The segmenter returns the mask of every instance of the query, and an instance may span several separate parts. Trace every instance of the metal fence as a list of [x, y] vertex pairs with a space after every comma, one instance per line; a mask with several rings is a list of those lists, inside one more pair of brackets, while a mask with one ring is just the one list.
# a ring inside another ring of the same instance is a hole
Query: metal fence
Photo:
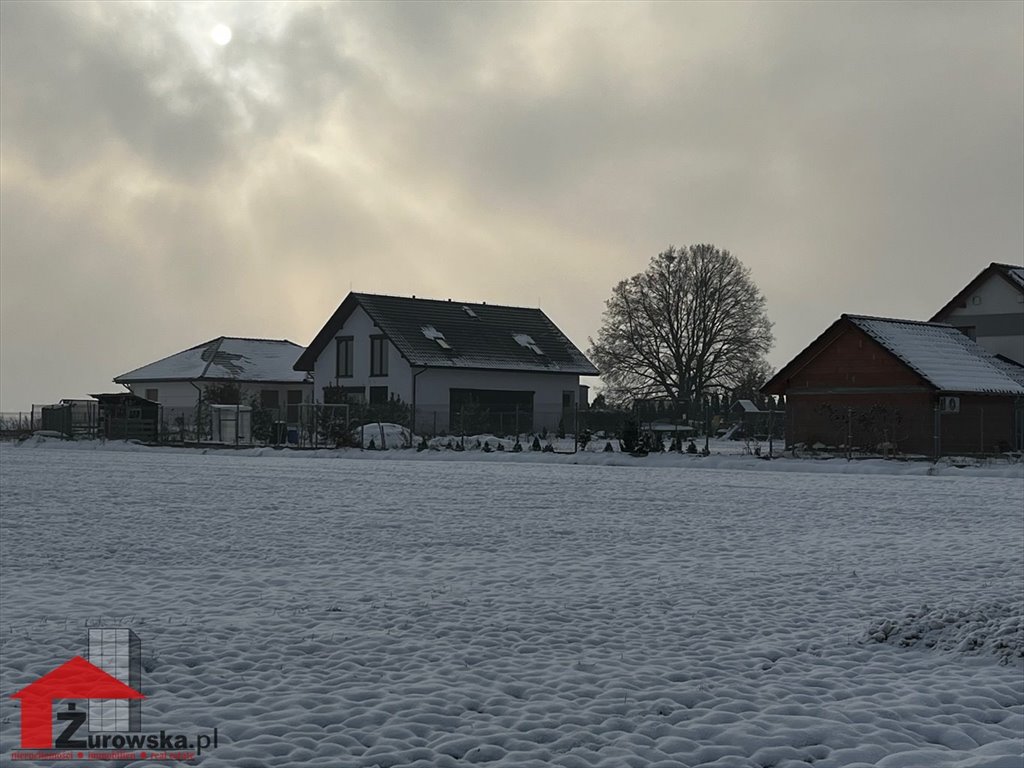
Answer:
[[[34, 405], [30, 412], [0, 414], [0, 435], [19, 438], [41, 430], [76, 439], [133, 439], [154, 444], [243, 446], [276, 445], [304, 448], [342, 447], [361, 444], [365, 424], [392, 424], [404, 432], [403, 444], [435, 438], [489, 436], [530, 445], [535, 437], [542, 441], [558, 440], [576, 447], [593, 439], [613, 440], [617, 448], [624, 437], [629, 447], [637, 440], [636, 434], [647, 434], [652, 447], [656, 435], [666, 447], [681, 446], [680, 439], [705, 435], [704, 420], [661, 411], [649, 412], [564, 407], [482, 407], [476, 404], [427, 404], [416, 406], [415, 417], [410, 406], [396, 401], [380, 404], [353, 402], [330, 404], [297, 404], [284, 408], [261, 408], [250, 405], [205, 403], [189, 407], [159, 406], [156, 418], [129, 419], [124, 413], [115, 430], [95, 401], [68, 401], [52, 405]], [[707, 419], [708, 429], [719, 429], [725, 422], [718, 416]]]
[[822, 398], [807, 402], [791, 401], [786, 426], [787, 448], [797, 453], [826, 453], [848, 457], [861, 456], [936, 458], [955, 456], [981, 457], [1024, 452], [1024, 402], [967, 402], [955, 411], [945, 411], [929, 401], [896, 406], [889, 404]]

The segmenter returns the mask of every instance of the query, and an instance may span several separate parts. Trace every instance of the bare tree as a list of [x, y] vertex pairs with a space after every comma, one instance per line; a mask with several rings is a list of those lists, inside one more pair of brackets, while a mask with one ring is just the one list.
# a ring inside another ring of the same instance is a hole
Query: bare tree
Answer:
[[652, 259], [647, 269], [615, 286], [606, 308], [597, 340], [590, 339], [590, 353], [610, 391], [627, 392], [634, 397], [667, 397], [681, 407], [698, 401], [713, 389], [734, 389], [749, 371], [762, 361], [773, 341], [772, 326], [765, 313], [765, 300], [744, 265], [728, 251], [704, 243], [678, 249], [672, 246]]
[[732, 402], [742, 399], [752, 400], [760, 408], [765, 408], [768, 398], [760, 392], [761, 388], [775, 374], [774, 370], [763, 357], [752, 361], [733, 381], [730, 396]]

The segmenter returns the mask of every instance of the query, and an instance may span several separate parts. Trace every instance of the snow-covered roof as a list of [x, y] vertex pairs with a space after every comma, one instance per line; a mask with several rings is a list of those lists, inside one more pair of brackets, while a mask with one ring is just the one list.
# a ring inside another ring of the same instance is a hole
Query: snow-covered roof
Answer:
[[113, 380], [118, 383], [184, 380], [225, 380], [300, 383], [306, 380], [306, 373], [293, 370], [294, 364], [305, 348], [288, 340], [254, 339], [222, 336], [118, 376]]
[[1024, 368], [997, 357], [955, 328], [945, 324], [852, 315], [842, 315], [939, 390], [952, 392], [1001, 393], [1024, 395]]
[[740, 399], [735, 402], [732, 407], [732, 410], [742, 410], [749, 413], [757, 413], [761, 411], [750, 399]]
[[1005, 265], [1000, 265], [1005, 268], [1006, 275], [1020, 288], [1024, 291], [1024, 267]]

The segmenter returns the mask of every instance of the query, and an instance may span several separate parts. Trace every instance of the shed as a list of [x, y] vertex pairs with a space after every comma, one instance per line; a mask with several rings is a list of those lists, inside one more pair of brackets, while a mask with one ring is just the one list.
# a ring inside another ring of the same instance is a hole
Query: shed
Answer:
[[68, 437], [79, 437], [92, 436], [95, 432], [97, 421], [97, 403], [92, 400], [64, 398], [57, 404], [41, 406], [41, 429], [49, 431], [59, 432]]
[[786, 441], [788, 446], [821, 444], [875, 452], [896, 452], [930, 455], [986, 454], [1024, 449], [1024, 367], [993, 354], [948, 324], [844, 314], [764, 385], [763, 393], [786, 396]]
[[131, 439], [154, 443], [158, 437], [160, 414], [160, 404], [130, 393], [107, 393], [89, 395], [98, 401], [98, 435], [107, 439]]

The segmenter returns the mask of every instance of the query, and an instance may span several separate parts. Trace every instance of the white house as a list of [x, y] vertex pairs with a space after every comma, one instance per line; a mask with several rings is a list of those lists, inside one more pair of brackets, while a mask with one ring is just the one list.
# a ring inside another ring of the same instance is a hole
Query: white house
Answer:
[[113, 381], [126, 387], [134, 394], [162, 405], [166, 414], [169, 409], [187, 410], [196, 408], [200, 395], [208, 385], [231, 382], [239, 385], [243, 402], [257, 397], [264, 408], [276, 409], [281, 419], [293, 425], [299, 422], [299, 404], [312, 401], [312, 385], [306, 374], [292, 368], [303, 350], [301, 346], [286, 340], [251, 339], [222, 336], [115, 377]]
[[997, 263], [993, 263], [988, 266], [931, 318], [932, 322], [946, 323], [955, 327], [992, 353], [1009, 359], [1024, 366], [1024, 267]]
[[295, 363], [295, 370], [312, 373], [315, 400], [322, 402], [340, 393], [350, 401], [383, 404], [396, 398], [413, 408], [416, 431], [423, 433], [470, 431], [473, 425], [507, 433], [572, 427], [581, 398], [580, 375], [597, 375], [597, 370], [540, 309], [354, 293], [349, 294]]

